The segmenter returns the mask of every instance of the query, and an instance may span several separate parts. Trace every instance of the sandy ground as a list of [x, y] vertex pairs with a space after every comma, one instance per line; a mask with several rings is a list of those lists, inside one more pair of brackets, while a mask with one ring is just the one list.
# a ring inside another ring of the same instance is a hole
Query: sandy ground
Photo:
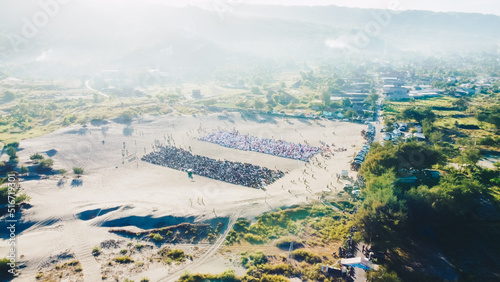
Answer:
[[[334, 186], [332, 194], [342, 189], [342, 183], [337, 182], [335, 175], [349, 168], [349, 162], [364, 142], [359, 132], [367, 126], [345, 122], [272, 119], [266, 123], [260, 123], [233, 115], [223, 119], [216, 114], [207, 116], [181, 116], [147, 117], [140, 123], [135, 122], [128, 126], [111, 122], [103, 126], [74, 126], [62, 129], [42, 137], [21, 141], [20, 164], [29, 160], [29, 155], [38, 152], [54, 159], [54, 169], [67, 169], [66, 178], [56, 174], [44, 180], [34, 179], [22, 181], [22, 187], [31, 198], [32, 207], [19, 213], [17, 253], [23, 263], [21, 275], [13, 281], [33, 281], [38, 270], [48, 258], [70, 249], [82, 265], [85, 281], [101, 281], [100, 265], [91, 254], [91, 249], [107, 239], [124, 240], [120, 236], [107, 232], [112, 227], [129, 227], [147, 229], [187, 222], [207, 222], [215, 217], [225, 217], [232, 220], [238, 217], [252, 218], [264, 212], [284, 206], [316, 201], [327, 185]], [[141, 156], [152, 150], [152, 144], [155, 139], [162, 141], [167, 134], [172, 134], [178, 146], [185, 148], [192, 147], [192, 152], [214, 158], [246, 162], [288, 172], [283, 178], [262, 190], [243, 187], [194, 175], [194, 181], [189, 180], [186, 173], [140, 161]], [[207, 133], [218, 128], [230, 130], [235, 128], [241, 132], [261, 137], [278, 138], [293, 142], [307, 142], [318, 147], [322, 141], [349, 149], [329, 159], [317, 155], [324, 168], [295, 160], [227, 148], [210, 143], [198, 141], [200, 125]], [[186, 264], [183, 269], [194, 271], [221, 270], [220, 259], [210, 260], [210, 256], [215, 250], [205, 256], [201, 255], [196, 263]], [[174, 276], [167, 276], [169, 269], [150, 267], [147, 271], [131, 278], [136, 279], [146, 276], [153, 281], [174, 279]], [[85, 175], [76, 180], [71, 171], [75, 165], [85, 168]], [[0, 253], [8, 253], [7, 245], [3, 239], [0, 249]], [[126, 156], [136, 154], [136, 158], [123, 158], [123, 152]], [[302, 181], [306, 177], [310, 191]]]
[[482, 159], [478, 161], [478, 165], [479, 165], [486, 168], [493, 169], [495, 168], [494, 163], [499, 162], [500, 160], [500, 156], [496, 155], [485, 155]]

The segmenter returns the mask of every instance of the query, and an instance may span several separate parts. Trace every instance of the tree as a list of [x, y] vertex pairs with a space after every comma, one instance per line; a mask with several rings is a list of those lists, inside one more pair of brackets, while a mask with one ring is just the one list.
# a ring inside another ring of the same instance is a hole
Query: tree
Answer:
[[440, 217], [440, 219], [447, 222], [451, 219], [462, 219], [471, 215], [475, 212], [479, 204], [478, 197], [484, 190], [484, 186], [477, 181], [455, 174], [450, 174], [445, 176], [438, 185], [430, 189], [430, 205], [434, 210], [436, 217]]
[[434, 131], [430, 133], [427, 138], [433, 143], [437, 143], [441, 141], [444, 135], [441, 131]]
[[481, 155], [480, 150], [474, 147], [468, 146], [462, 151], [460, 155], [457, 159], [458, 162], [462, 164], [474, 165], [480, 160], [482, 156]]
[[407, 217], [407, 213], [404, 201], [398, 199], [394, 193], [394, 188], [392, 183], [380, 183], [383, 184], [376, 188], [367, 186], [366, 197], [356, 215], [356, 225], [360, 227], [361, 233], [365, 240], [385, 247], [395, 237], [398, 228], [405, 223]]
[[351, 100], [348, 98], [343, 98], [342, 101], [342, 105], [345, 107], [351, 107], [352, 105]]
[[364, 103], [369, 105], [371, 106], [375, 106], [378, 99], [379, 99], [379, 95], [375, 92], [373, 92], [365, 99]]
[[493, 164], [496, 170], [499, 171], [500, 171], [500, 162], [496, 162]]
[[7, 144], [6, 147], [11, 147], [18, 148], [19, 146], [19, 142], [15, 141], [17, 142], [12, 142]]
[[444, 162], [444, 158], [441, 152], [433, 147], [421, 142], [411, 142], [401, 143], [394, 147], [391, 142], [387, 142], [388, 145], [380, 146], [376, 146], [370, 149], [370, 152], [367, 156], [361, 168], [360, 173], [366, 178], [371, 175], [379, 176], [392, 169], [396, 172], [399, 172], [405, 169], [415, 168], [420, 169], [429, 168], [436, 164]]
[[328, 107], [330, 105], [331, 95], [328, 91], [326, 91], [322, 93], [322, 100], [324, 103], [325, 107]]
[[428, 121], [432, 122], [435, 120], [436, 116], [434, 112], [433, 112], [431, 108], [426, 108], [406, 107], [401, 113], [401, 117], [405, 120], [411, 120], [411, 119], [415, 120], [420, 123], [424, 120], [428, 120]]
[[357, 116], [358, 115], [357, 112], [351, 109], [350, 109], [343, 115], [347, 118], [351, 119]]
[[6, 152], [10, 159], [15, 159], [17, 156], [17, 152], [15, 148], [13, 147], [8, 147], [6, 150]]

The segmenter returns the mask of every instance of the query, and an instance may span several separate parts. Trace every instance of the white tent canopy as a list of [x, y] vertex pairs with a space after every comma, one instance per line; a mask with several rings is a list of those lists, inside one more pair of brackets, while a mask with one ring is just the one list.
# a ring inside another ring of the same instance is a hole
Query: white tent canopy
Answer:
[[344, 266], [348, 266], [360, 268], [367, 270], [377, 270], [379, 266], [372, 263], [367, 259], [363, 257], [357, 257], [355, 258], [345, 258], [341, 260], [340, 264]]

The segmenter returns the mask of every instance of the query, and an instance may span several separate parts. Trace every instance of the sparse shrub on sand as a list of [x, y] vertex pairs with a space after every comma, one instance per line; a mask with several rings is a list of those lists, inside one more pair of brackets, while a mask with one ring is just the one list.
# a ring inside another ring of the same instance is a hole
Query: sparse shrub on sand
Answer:
[[38, 162], [37, 170], [40, 172], [46, 171], [50, 171], [52, 168], [53, 164], [53, 160], [51, 159], [43, 159]]
[[73, 167], [73, 172], [78, 175], [84, 174], [84, 169], [81, 167]]
[[155, 242], [160, 242], [164, 240], [164, 237], [162, 236], [158, 233], [151, 233], [147, 236], [150, 238]]
[[187, 258], [191, 256], [185, 254], [184, 251], [177, 249], [162, 248], [158, 253], [161, 257], [163, 257], [167, 259], [167, 261], [175, 261], [180, 263], [186, 261], [186, 257]]
[[124, 255], [126, 256], [123, 256], [115, 257], [115, 262], [123, 264], [127, 263], [131, 263], [135, 261], [134, 260], [128, 256]]
[[92, 250], [92, 255], [95, 256], [99, 256], [101, 254], [101, 250], [100, 248], [96, 246], [96, 248], [95, 246]]
[[40, 154], [36, 153], [32, 155], [31, 154], [30, 158], [32, 161], [37, 162], [44, 159], [44, 156]]

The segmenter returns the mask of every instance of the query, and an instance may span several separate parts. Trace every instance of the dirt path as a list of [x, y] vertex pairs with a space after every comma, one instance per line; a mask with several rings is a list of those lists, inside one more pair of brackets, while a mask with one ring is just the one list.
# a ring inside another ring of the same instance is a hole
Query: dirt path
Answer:
[[107, 98], [109, 98], [109, 95], [107, 95], [97, 90], [92, 88], [90, 85], [90, 80], [87, 80], [85, 83], [86, 87], [90, 90], [96, 92], [98, 94]]

